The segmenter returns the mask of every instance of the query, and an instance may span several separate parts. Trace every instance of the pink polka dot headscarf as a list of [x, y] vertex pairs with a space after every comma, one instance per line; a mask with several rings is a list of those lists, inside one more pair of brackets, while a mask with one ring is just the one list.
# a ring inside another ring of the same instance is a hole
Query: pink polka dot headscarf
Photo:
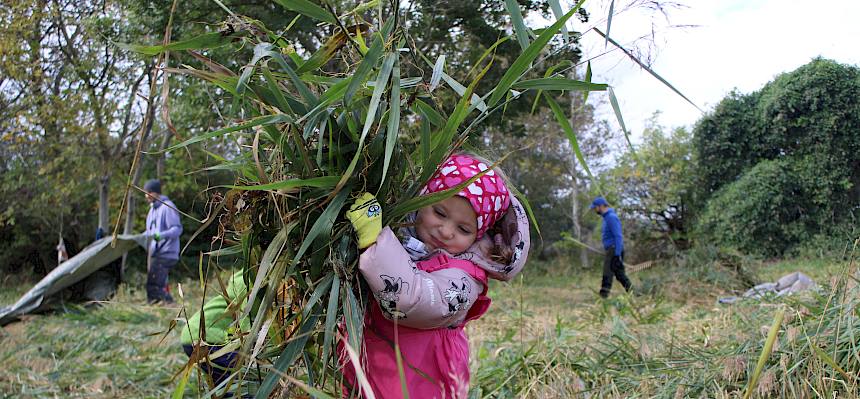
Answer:
[[[506, 213], [511, 202], [509, 192], [502, 177], [490, 170], [465, 188], [456, 194], [468, 200], [477, 215], [477, 238], [481, 238], [487, 230]], [[450, 189], [466, 181], [491, 167], [484, 162], [464, 154], [454, 154], [444, 162], [422, 190], [421, 195], [429, 194]]]

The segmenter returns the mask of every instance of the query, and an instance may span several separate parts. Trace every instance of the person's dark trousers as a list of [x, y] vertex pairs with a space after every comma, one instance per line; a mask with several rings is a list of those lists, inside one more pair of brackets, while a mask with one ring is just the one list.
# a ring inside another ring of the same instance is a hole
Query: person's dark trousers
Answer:
[[605, 298], [608, 297], [613, 281], [613, 277], [619, 281], [626, 291], [630, 291], [632, 284], [628, 277], [626, 275], [623, 260], [624, 254], [623, 250], [620, 257], [614, 256], [615, 252], [615, 248], [614, 246], [607, 249], [605, 258], [600, 292], [600, 296]]
[[168, 293], [167, 288], [168, 273], [175, 265], [179, 261], [176, 259], [169, 259], [157, 257], [152, 257], [150, 261], [150, 265], [147, 277], [146, 287], [147, 295], [147, 299], [150, 303], [158, 301], [169, 302], [173, 302], [172, 296]]
[[[229, 352], [217, 358], [210, 358], [208, 363], [204, 358], [199, 359], [199, 364], [203, 371], [207, 373], [212, 378], [215, 388], [228, 378], [237, 362], [238, 356], [238, 352]], [[193, 346], [186, 343], [183, 347], [184, 351], [190, 358], [193, 352]], [[213, 354], [222, 348], [222, 346], [208, 346], [209, 354]], [[228, 398], [233, 397], [233, 393], [228, 392], [221, 397]]]

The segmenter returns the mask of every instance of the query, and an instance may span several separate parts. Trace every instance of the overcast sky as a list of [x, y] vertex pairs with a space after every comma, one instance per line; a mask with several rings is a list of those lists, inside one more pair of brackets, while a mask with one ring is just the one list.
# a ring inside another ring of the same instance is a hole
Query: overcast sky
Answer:
[[[854, 65], [860, 65], [860, 2], [851, 0], [824, 0], [813, 2], [786, 0], [680, 0], [688, 7], [668, 10], [669, 20], [652, 10], [632, 9], [618, 13], [629, 0], [616, 0], [616, 15], [613, 19], [610, 36], [631, 48], [636, 38], [655, 32], [654, 46], [648, 51], [644, 40], [637, 44], [652, 57], [652, 68], [705, 111], [710, 111], [728, 93], [735, 88], [744, 93], [755, 91], [779, 74], [791, 71], [819, 56]], [[656, 111], [662, 111], [658, 122], [665, 127], [690, 126], [703, 114], [620, 53], [616, 51], [592, 61], [593, 81], [610, 83], [615, 89], [627, 127], [633, 134], [635, 143], [649, 117]], [[576, 31], [595, 25], [605, 32], [608, 0], [592, 0], [585, 3], [593, 18], [584, 26], [577, 21]], [[595, 56], [605, 51], [603, 39], [592, 32], [583, 35], [584, 57]], [[599, 116], [618, 128], [607, 100], [598, 108]], [[671, 25], [697, 25], [696, 27], [678, 28]]]

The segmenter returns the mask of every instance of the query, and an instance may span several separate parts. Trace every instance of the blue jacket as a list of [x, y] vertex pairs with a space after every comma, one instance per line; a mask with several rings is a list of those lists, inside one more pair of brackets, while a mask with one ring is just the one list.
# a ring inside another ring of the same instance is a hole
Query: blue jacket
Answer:
[[609, 208], [603, 215], [602, 238], [604, 249], [608, 249], [613, 246], [615, 247], [615, 256], [621, 256], [624, 248], [622, 233], [621, 223], [613, 208]]
[[146, 219], [146, 234], [152, 234], [157, 232], [161, 235], [162, 239], [158, 241], [151, 239], [148, 250], [151, 257], [155, 257], [171, 259], [179, 259], [179, 238], [183, 230], [178, 213], [175, 209], [176, 207], [166, 196], [162, 195], [159, 200], [152, 203]]

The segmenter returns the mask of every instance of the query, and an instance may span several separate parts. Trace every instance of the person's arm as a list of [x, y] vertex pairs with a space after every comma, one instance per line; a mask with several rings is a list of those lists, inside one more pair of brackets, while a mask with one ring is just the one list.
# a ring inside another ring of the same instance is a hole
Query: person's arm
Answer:
[[[383, 311], [385, 317], [407, 327], [423, 329], [431, 329], [456, 325], [463, 321], [467, 313], [483, 289], [483, 285], [461, 269], [452, 267], [429, 273], [418, 269], [389, 227], [385, 227], [377, 238], [376, 243], [365, 250], [360, 257], [360, 270]], [[468, 262], [451, 258], [450, 262]]]
[[[207, 300], [201, 310], [194, 313], [187, 321], [187, 325], [182, 328], [181, 332], [180, 341], [183, 345], [190, 344], [202, 340], [209, 344], [216, 345], [222, 345], [226, 343], [232, 332], [236, 328], [235, 315], [241, 312], [241, 308], [246, 298], [247, 292], [247, 287], [243, 279], [243, 273], [241, 269], [229, 277], [227, 284], [226, 291], [222, 291], [219, 282], [210, 285], [210, 289], [216, 293]], [[251, 328], [247, 317], [239, 322], [239, 329], [246, 332]], [[205, 321], [204, 334], [201, 334], [200, 328], [201, 312]]]
[[622, 230], [620, 220], [616, 215], [611, 215], [614, 217], [607, 218], [606, 223], [607, 221], [610, 232], [614, 239], [615, 249], [614, 257], [615, 256], [621, 257], [623, 250], [623, 241]]
[[[161, 238], [171, 238], [178, 239], [183, 231], [178, 212], [173, 209], [168, 209], [165, 213], [165, 221], [166, 229], [158, 232]], [[163, 204], [162, 206], [167, 206]]]

